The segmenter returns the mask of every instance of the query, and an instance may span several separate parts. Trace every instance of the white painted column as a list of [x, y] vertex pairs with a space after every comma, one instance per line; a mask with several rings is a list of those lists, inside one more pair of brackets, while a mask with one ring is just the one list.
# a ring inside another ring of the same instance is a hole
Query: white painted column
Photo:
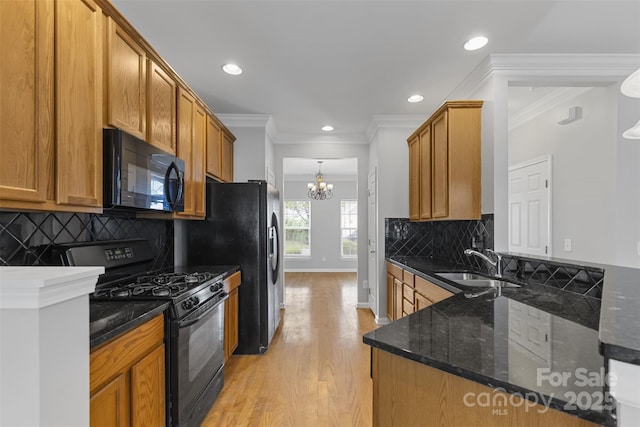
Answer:
[[94, 291], [98, 275], [104, 273], [104, 267], [0, 267], [0, 426], [89, 426], [89, 355], [90, 351], [89, 332], [89, 305], [88, 294]]
[[617, 404], [617, 427], [637, 427], [640, 416], [640, 366], [611, 359], [609, 360], [610, 384], [610, 392], [616, 400]]

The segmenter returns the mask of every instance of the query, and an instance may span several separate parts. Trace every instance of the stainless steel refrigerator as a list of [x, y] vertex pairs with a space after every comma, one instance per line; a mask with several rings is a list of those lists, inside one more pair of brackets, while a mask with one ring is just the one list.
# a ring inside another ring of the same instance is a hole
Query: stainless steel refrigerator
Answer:
[[242, 283], [239, 289], [239, 344], [234, 354], [259, 354], [267, 351], [280, 320], [281, 286], [279, 275], [280, 259], [279, 194], [277, 189], [265, 181], [250, 181], [245, 183], [223, 183], [207, 182], [206, 194], [207, 200], [207, 215], [205, 221], [188, 221], [185, 228], [185, 237], [186, 261], [188, 265], [240, 265], [242, 277]]

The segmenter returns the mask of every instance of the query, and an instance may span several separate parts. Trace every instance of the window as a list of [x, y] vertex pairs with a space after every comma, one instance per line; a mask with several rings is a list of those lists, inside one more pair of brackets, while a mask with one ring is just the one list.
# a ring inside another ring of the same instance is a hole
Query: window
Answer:
[[284, 201], [284, 216], [285, 238], [284, 247], [286, 256], [310, 256], [310, 230], [311, 224], [310, 219], [311, 201]]
[[342, 200], [340, 210], [341, 208], [341, 257], [353, 257], [357, 256], [357, 200]]

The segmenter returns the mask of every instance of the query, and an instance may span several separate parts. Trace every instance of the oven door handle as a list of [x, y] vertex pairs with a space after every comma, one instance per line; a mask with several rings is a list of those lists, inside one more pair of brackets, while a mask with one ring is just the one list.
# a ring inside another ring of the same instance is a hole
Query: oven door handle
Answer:
[[194, 319], [185, 319], [178, 322], [178, 328], [181, 329], [191, 326], [197, 323], [210, 313], [214, 309], [228, 298], [228, 295], [225, 295], [224, 297], [217, 301], [203, 313]]

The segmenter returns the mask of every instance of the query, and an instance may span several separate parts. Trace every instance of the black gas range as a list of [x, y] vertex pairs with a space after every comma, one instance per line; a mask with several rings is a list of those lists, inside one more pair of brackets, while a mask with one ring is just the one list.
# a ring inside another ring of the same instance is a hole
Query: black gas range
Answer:
[[161, 300], [170, 302], [165, 327], [167, 411], [167, 425], [176, 426], [199, 425], [204, 418], [223, 387], [224, 379], [224, 301], [229, 297], [223, 288], [223, 279], [230, 270], [230, 266], [195, 266], [177, 267], [156, 271], [148, 270], [153, 260], [153, 253], [149, 242], [140, 239], [59, 245], [53, 249], [63, 264], [71, 266], [103, 265], [106, 271], [99, 279], [94, 292], [89, 298], [94, 301], [128, 301]]

